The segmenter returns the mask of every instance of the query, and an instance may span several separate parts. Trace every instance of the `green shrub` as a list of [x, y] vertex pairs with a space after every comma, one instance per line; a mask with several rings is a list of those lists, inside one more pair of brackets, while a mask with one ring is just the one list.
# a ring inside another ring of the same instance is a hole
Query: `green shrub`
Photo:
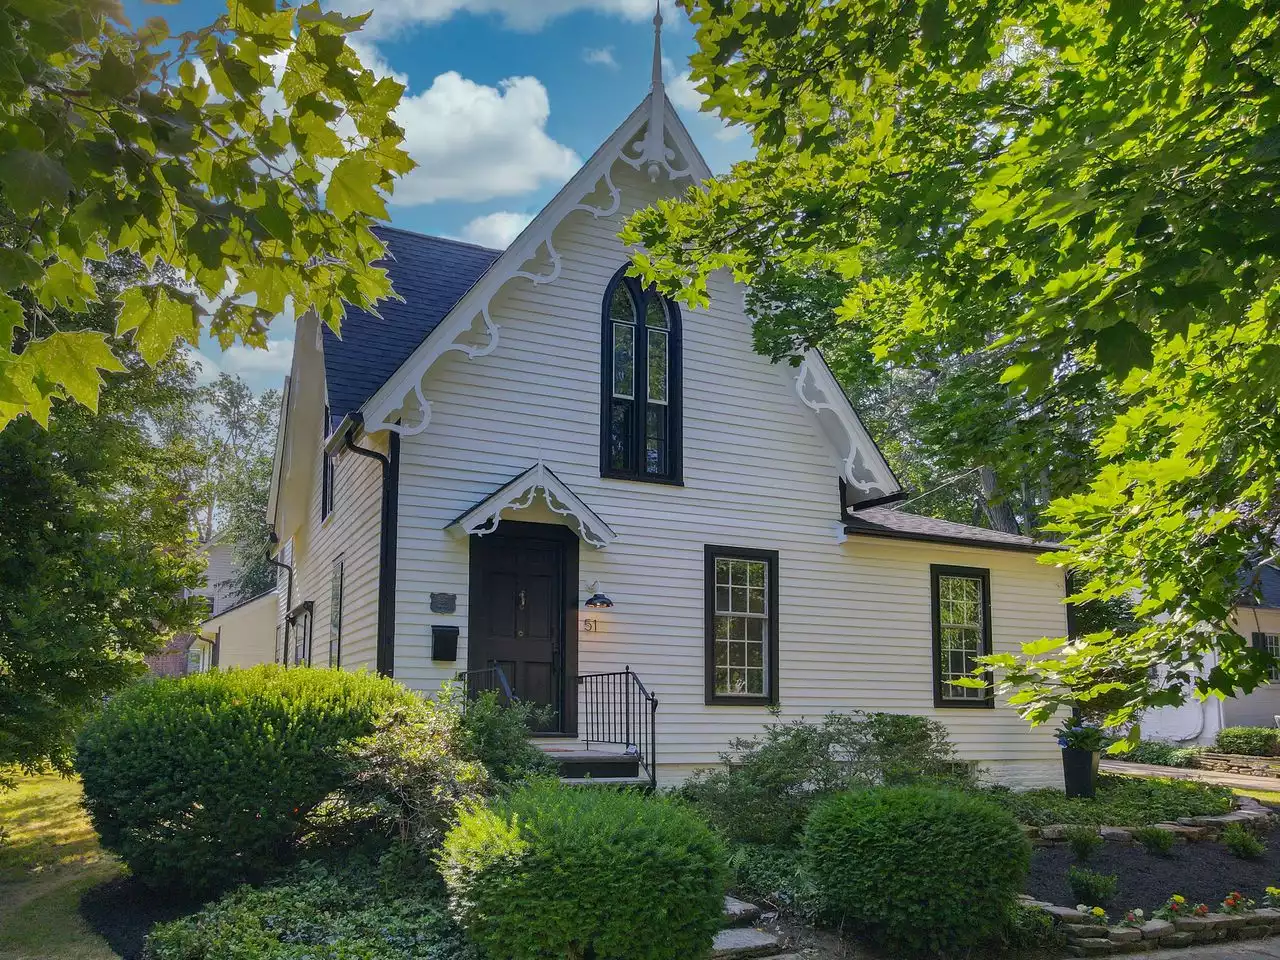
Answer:
[[1133, 831], [1133, 837], [1138, 842], [1151, 854], [1159, 856], [1167, 856], [1172, 851], [1176, 838], [1171, 831], [1155, 826], [1144, 826]]
[[1233, 754], [1266, 757], [1280, 756], [1280, 729], [1263, 727], [1248, 727], [1241, 726], [1224, 728], [1217, 735], [1215, 747], [1218, 752]]
[[342, 746], [373, 732], [377, 718], [394, 707], [418, 704], [418, 697], [392, 681], [369, 675], [317, 670], [260, 667], [142, 683], [121, 693], [87, 723], [77, 743], [77, 767], [83, 779], [86, 806], [105, 847], [121, 857], [137, 877], [152, 885], [205, 889], [276, 874], [299, 855], [312, 812], [343, 779]]
[[463, 755], [484, 765], [494, 780], [506, 784], [555, 773], [556, 761], [529, 740], [529, 730], [542, 726], [543, 712], [550, 709], [518, 702], [503, 706], [494, 692], [485, 692], [468, 702], [462, 719], [461, 740]]
[[894, 952], [923, 956], [961, 952], [998, 940], [1005, 931], [1008, 911], [1021, 889], [1029, 864], [1031, 846], [1012, 817], [981, 796], [923, 787], [872, 788], [835, 795], [815, 807], [803, 835], [808, 874], [834, 919], [851, 923]]
[[1124, 753], [1117, 755], [1116, 759], [1129, 762], [1183, 768], [1194, 766], [1195, 759], [1204, 749], [1197, 747], [1178, 747], [1170, 743], [1161, 741], [1142, 741], [1134, 747]]
[[479, 797], [489, 785], [489, 774], [480, 762], [462, 757], [464, 750], [460, 711], [457, 701], [448, 697], [435, 701], [422, 700], [396, 707], [375, 721], [373, 734], [350, 743], [342, 751], [342, 783], [313, 816], [313, 822], [322, 827], [345, 823], [348, 829], [396, 838], [429, 849], [439, 843], [460, 802]]
[[1266, 847], [1265, 843], [1253, 832], [1240, 823], [1229, 823], [1222, 832], [1221, 841], [1230, 853], [1242, 859], [1258, 859], [1265, 853]]
[[1107, 906], [1115, 896], [1118, 883], [1118, 877], [1071, 865], [1067, 872], [1068, 883], [1077, 901], [1088, 905]]
[[958, 758], [941, 723], [917, 716], [856, 712], [850, 715], [829, 714], [820, 724], [797, 721], [767, 726], [761, 737], [733, 740], [718, 769], [697, 772], [682, 788], [683, 794], [718, 828], [734, 840], [769, 846], [794, 844], [812, 808], [820, 799], [847, 789], [883, 785], [933, 784], [964, 788], [976, 786], [976, 771]]
[[1022, 823], [1037, 826], [1053, 824], [1104, 824], [1127, 827], [1145, 826], [1152, 823], [1175, 821], [1179, 818], [1218, 815], [1230, 812], [1233, 806], [1232, 793], [1228, 788], [1186, 781], [1099, 775], [1095, 798], [1067, 798], [1062, 790], [1042, 789], [1020, 792], [998, 789], [989, 791], [991, 798], [1007, 809]]
[[1076, 859], [1081, 862], [1087, 862], [1095, 851], [1104, 841], [1096, 827], [1090, 826], [1070, 826], [1066, 832], [1066, 841]]
[[545, 781], [525, 786], [488, 806], [476, 804], [466, 809], [446, 838], [439, 861], [455, 915], [492, 960], [580, 960], [587, 956], [636, 960], [685, 960], [706, 955], [720, 924], [727, 878], [724, 847], [710, 829], [687, 807], [674, 800], [621, 791], [567, 787]]
[[476, 960], [476, 955], [448, 914], [441, 892], [431, 892], [429, 883], [388, 883], [380, 871], [364, 867], [342, 870], [311, 865], [303, 867], [287, 881], [264, 887], [241, 887], [188, 918], [158, 926], [149, 934], [143, 960], [398, 960]]

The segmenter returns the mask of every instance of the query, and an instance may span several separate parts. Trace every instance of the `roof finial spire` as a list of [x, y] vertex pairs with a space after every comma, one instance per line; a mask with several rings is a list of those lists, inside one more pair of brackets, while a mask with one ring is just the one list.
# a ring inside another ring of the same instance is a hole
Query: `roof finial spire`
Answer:
[[661, 11], [661, 0], [657, 0], [655, 16], [653, 20], [655, 37], [652, 73], [652, 87], [656, 90], [663, 88], [661, 32], [664, 20]]

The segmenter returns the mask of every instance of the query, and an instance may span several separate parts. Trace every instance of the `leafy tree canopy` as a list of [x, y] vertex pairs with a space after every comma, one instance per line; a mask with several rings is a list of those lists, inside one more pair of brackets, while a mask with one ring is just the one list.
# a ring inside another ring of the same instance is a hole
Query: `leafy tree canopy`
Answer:
[[64, 769], [69, 763], [70, 743], [88, 710], [145, 670], [145, 655], [161, 648], [170, 635], [193, 626], [203, 607], [183, 595], [201, 585], [205, 561], [197, 555], [187, 496], [196, 460], [192, 444], [162, 435], [169, 411], [197, 392], [194, 370], [177, 354], [149, 366], [128, 343], [109, 336], [118, 307], [114, 299], [145, 276], [134, 258], [116, 257], [95, 268], [95, 283], [106, 299], [79, 316], [59, 308], [50, 314], [60, 329], [103, 334], [125, 370], [107, 374], [97, 412], [66, 399], [54, 400], [46, 428], [25, 417], [0, 432], [0, 772], [12, 763], [32, 770], [49, 761]]
[[[1075, 376], [1101, 378], [1116, 407], [1099, 425], [1086, 486], [1052, 504], [1047, 522], [1064, 540], [1081, 599], [1104, 603], [1136, 594], [1138, 627], [1121, 639], [1111, 629], [1028, 647], [1022, 657], [999, 657], [1026, 716], [1041, 722], [1068, 703], [1125, 722], [1147, 705], [1178, 702], [1182, 683], [1213, 652], [1219, 663], [1199, 685], [1201, 694], [1246, 692], [1264, 679], [1268, 658], [1229, 628], [1229, 611], [1240, 598], [1239, 569], [1275, 556], [1280, 455], [1280, 222], [1275, 206], [1280, 169], [1280, 6], [1268, 0], [937, 0], [892, 4], [863, 0], [683, 0], [698, 30], [692, 73], [710, 108], [751, 129], [759, 154], [699, 191], [634, 215], [623, 237], [644, 247], [639, 272], [694, 302], [706, 297], [706, 277], [721, 267], [750, 282], [774, 269], [829, 271], [851, 283], [838, 315], [839, 325], [871, 327], [879, 360], [924, 366], [940, 357], [999, 365], [999, 379], [1033, 403]], [[826, 340], [836, 323], [766, 329], [766, 351], [778, 357]], [[1171, 664], [1167, 683], [1154, 688], [1148, 678], [1157, 664]]]
[[[133, 347], [150, 364], [166, 356], [177, 337], [193, 343], [206, 328], [226, 347], [237, 341], [263, 348], [269, 322], [291, 301], [297, 315], [312, 309], [336, 330], [347, 303], [369, 310], [392, 293], [385, 271], [370, 266], [384, 251], [370, 227], [373, 217], [386, 217], [385, 194], [414, 163], [402, 148], [403, 132], [391, 118], [404, 86], [364, 68], [346, 38], [367, 19], [322, 11], [317, 1], [293, 8], [273, 0], [230, 0], [227, 13], [207, 28], [174, 36], [159, 17], [132, 31], [117, 0], [0, 0], [0, 427], [24, 413], [46, 424], [55, 399], [66, 397], [94, 406], [104, 372], [123, 369], [104, 332], [59, 329], [50, 316], [59, 307], [79, 312], [102, 296], [90, 265], [122, 250], [138, 254], [149, 269], [166, 264], [178, 274], [171, 280], [154, 279], [123, 292], [115, 333], [131, 335]], [[30, 294], [36, 309], [24, 313], [22, 293]]]

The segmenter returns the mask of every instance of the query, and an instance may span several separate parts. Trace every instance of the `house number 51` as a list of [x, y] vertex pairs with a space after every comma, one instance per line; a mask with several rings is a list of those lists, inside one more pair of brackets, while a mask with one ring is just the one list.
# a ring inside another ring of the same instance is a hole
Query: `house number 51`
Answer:
[[597, 632], [599, 629], [599, 621], [593, 618], [588, 618], [583, 621], [583, 626], [584, 632]]

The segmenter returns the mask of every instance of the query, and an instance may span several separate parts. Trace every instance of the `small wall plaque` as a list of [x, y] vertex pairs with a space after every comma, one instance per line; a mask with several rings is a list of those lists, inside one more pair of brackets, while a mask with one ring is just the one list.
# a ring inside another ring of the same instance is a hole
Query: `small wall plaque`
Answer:
[[456, 612], [457, 602], [457, 595], [452, 593], [433, 593], [430, 594], [430, 612], [437, 614], [452, 614]]

